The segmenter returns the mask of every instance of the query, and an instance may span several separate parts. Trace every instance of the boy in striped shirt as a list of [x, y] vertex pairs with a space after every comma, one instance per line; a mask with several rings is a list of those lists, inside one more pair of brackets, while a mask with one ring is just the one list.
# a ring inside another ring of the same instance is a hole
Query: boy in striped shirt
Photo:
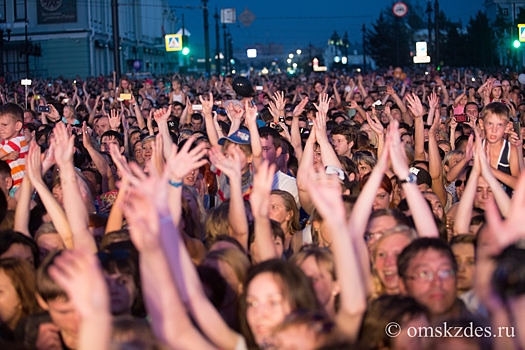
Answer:
[[14, 103], [8, 103], [0, 107], [0, 139], [2, 140], [0, 144], [0, 160], [5, 160], [9, 165], [11, 169], [11, 175], [13, 179], [13, 186], [10, 193], [12, 197], [20, 185], [25, 174], [25, 158], [28, 152], [28, 148], [26, 140], [21, 132], [23, 125], [23, 109]]

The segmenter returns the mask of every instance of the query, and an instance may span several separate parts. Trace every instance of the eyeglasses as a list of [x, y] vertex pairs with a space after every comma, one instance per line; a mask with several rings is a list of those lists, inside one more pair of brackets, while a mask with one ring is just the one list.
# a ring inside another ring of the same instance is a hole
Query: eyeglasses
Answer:
[[433, 281], [436, 276], [441, 280], [445, 280], [454, 277], [456, 273], [453, 269], [443, 269], [436, 272], [424, 270], [420, 271], [415, 274], [411, 276], [407, 276], [406, 278], [420, 282], [429, 282]]

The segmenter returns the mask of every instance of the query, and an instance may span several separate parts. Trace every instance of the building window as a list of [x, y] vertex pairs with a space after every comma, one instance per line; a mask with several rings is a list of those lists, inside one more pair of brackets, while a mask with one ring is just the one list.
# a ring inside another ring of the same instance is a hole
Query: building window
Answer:
[[504, 16], [508, 16], [509, 10], [508, 12], [508, 8], [504, 8], [503, 10], [503, 14]]
[[[25, 11], [25, 1], [28, 1], [26, 0], [14, 0], [14, 16], [15, 22], [18, 21], [25, 21], [25, 16], [26, 18]], [[1, 0], [4, 1], [6, 0]]]
[[5, 0], [0, 0], [0, 23], [6, 23], [6, 5]]

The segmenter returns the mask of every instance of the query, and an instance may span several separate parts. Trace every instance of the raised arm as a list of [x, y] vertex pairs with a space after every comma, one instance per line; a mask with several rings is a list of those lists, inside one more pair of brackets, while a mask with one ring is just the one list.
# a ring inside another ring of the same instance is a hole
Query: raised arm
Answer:
[[303, 112], [305, 107], [308, 102], [308, 98], [306, 96], [294, 109], [293, 113], [293, 117], [291, 127], [291, 142], [295, 152], [295, 155], [299, 163], [300, 163], [303, 155], [302, 142], [300, 130], [299, 125], [299, 118]]
[[165, 159], [168, 158], [171, 151], [171, 147], [173, 143], [170, 135], [167, 122], [172, 110], [171, 104], [167, 109], [163, 108], [158, 110], [154, 113], [154, 118], [157, 123], [159, 130], [159, 132], [162, 136], [162, 146]]
[[97, 108], [100, 101], [101, 97], [100, 95], [97, 95], [94, 106], [91, 110], [88, 119], [88, 124], [92, 126], [97, 112]]
[[[332, 241], [331, 248], [334, 255], [335, 268], [341, 288], [340, 299], [340, 307], [336, 320], [339, 327], [349, 338], [355, 341], [358, 335], [363, 315], [366, 309], [366, 290], [360, 267], [360, 262], [355, 252], [352, 240], [352, 232], [353, 226], [346, 221], [346, 211], [342, 200], [340, 180], [335, 176], [318, 173], [312, 173], [310, 177], [314, 181], [308, 189], [316, 208], [323, 218], [327, 218], [326, 223], [331, 232]], [[369, 268], [369, 260], [364, 267]]]
[[55, 158], [60, 171], [60, 177], [63, 194], [64, 206], [73, 237], [73, 244], [76, 249], [84, 249], [92, 253], [97, 253], [97, 247], [94, 238], [89, 229], [89, 217], [87, 208], [81, 194], [79, 181], [73, 164], [74, 142], [74, 135], [69, 136], [64, 123], [59, 123], [54, 127], [55, 143]]
[[273, 178], [275, 171], [275, 164], [269, 165], [267, 161], [264, 161], [254, 176], [253, 190], [250, 196], [250, 201], [254, 218], [254, 243], [257, 247], [256, 254], [252, 255], [252, 260], [254, 264], [260, 263], [269, 259], [280, 258], [277, 254], [273, 241], [273, 236], [271, 226], [271, 222], [269, 218], [270, 196], [272, 188]]
[[140, 106], [138, 104], [134, 95], [134, 94], [131, 95], [131, 99], [130, 101], [133, 108], [134, 113], [136, 118], [137, 118], [138, 125], [140, 129], [141, 130], [142, 130], [147, 127], [146, 123], [143, 116], [141, 112]]
[[415, 150], [414, 159], [417, 160], [426, 160], [424, 149], [424, 125], [422, 117], [424, 113], [423, 107], [420, 100], [418, 96], [414, 94], [410, 95], [407, 95], [407, 100], [409, 104], [409, 108], [412, 113], [414, 117], [414, 146]]
[[[424, 197], [415, 183], [405, 182], [401, 185], [404, 190], [409, 208], [410, 208], [416, 229], [420, 237], [439, 237], [439, 233], [434, 218], [433, 214]], [[407, 178], [410, 173], [404, 149], [400, 144], [399, 125], [397, 121], [392, 121], [390, 126], [391, 134], [389, 134], [390, 139], [390, 156], [394, 173], [399, 179], [403, 180]]]
[[219, 137], [213, 116], [213, 95], [210, 91], [208, 100], [204, 99], [202, 95], [199, 96], [202, 106], [203, 110], [202, 111], [205, 121], [205, 125], [208, 138], [212, 147], [218, 145], [218, 141]]
[[[71, 249], [74, 243], [71, 228], [63, 209], [54, 197], [42, 178], [42, 172], [40, 152], [40, 148], [36, 143], [32, 142], [30, 145], [28, 154], [26, 160], [26, 174], [30, 182], [34, 187], [39, 195], [47, 211], [51, 218], [54, 225], [66, 248]], [[57, 147], [55, 145], [50, 147]]]
[[[187, 250], [182, 243], [178, 234], [162, 230], [161, 235], [162, 247], [169, 264], [172, 277], [176, 284], [180, 295], [197, 324], [206, 336], [218, 347], [224, 349], [234, 349], [242, 336], [230, 329], [205, 294], [194, 266]], [[178, 226], [180, 222], [182, 187], [173, 185], [181, 183], [189, 171], [206, 163], [201, 157], [207, 152], [201, 144], [189, 152], [189, 144], [194, 140], [190, 139], [179, 152], [176, 152], [175, 146], [168, 161], [169, 177], [171, 185], [168, 190], [169, 194], [170, 211], [174, 225]], [[162, 184], [168, 180], [156, 181]], [[245, 216], [244, 207], [243, 208], [243, 216]]]
[[314, 146], [316, 142], [316, 129], [312, 128], [308, 139], [306, 143], [301, 161], [299, 164], [297, 174], [297, 184], [300, 202], [302, 208], [306, 213], [311, 214], [314, 208], [311, 199], [307, 190], [307, 188], [310, 184], [308, 178], [308, 174], [313, 171], [314, 167], [313, 161], [314, 155]]
[[326, 135], [326, 114], [323, 109], [319, 109], [314, 120], [314, 127], [316, 130], [316, 138], [321, 150], [321, 155], [323, 164], [325, 167], [330, 165], [335, 166], [341, 169], [342, 167], [338, 157], [328, 139]]
[[464, 156], [456, 165], [452, 166], [446, 176], [446, 180], [449, 182], [454, 182], [462, 172], [469, 164], [472, 159], [474, 152], [474, 138], [472, 133], [469, 137], [467, 145]]
[[256, 171], [262, 163], [263, 160], [262, 155], [262, 145], [260, 140], [260, 136], [258, 130], [257, 119], [257, 107], [252, 106], [246, 99], [245, 104], [245, 122], [247, 126], [250, 133], [250, 140], [252, 151], [252, 163]]
[[439, 148], [436, 137], [440, 121], [439, 118], [435, 118], [431, 127], [429, 131], [428, 150], [429, 160], [429, 173], [432, 179], [432, 190], [439, 198], [443, 206], [446, 207], [448, 198], [446, 189], [444, 185], [443, 176], [443, 170], [442, 161], [439, 152]]
[[[180, 236], [178, 229], [174, 226], [167, 203], [167, 191], [166, 184], [158, 183], [155, 191], [145, 192], [136, 187], [130, 186], [131, 182], [126, 182], [122, 191], [129, 192], [129, 196], [120, 205], [130, 223], [130, 235], [134, 245], [140, 253], [139, 262], [141, 275], [142, 289], [148, 314], [151, 319], [152, 329], [157, 338], [172, 348], [183, 349], [210, 349], [214, 348], [197, 330], [188, 316], [171, 274], [169, 265], [163, 250], [159, 232], [164, 231], [166, 235]], [[157, 181], [168, 182], [167, 178], [161, 178]], [[142, 183], [132, 181], [136, 186]]]
[[231, 146], [231, 155], [228, 159], [219, 148], [214, 148], [210, 150], [210, 159], [213, 165], [219, 169], [229, 179], [230, 191], [230, 206], [228, 214], [228, 222], [234, 238], [247, 250], [248, 242], [248, 224], [245, 209], [242, 188], [241, 150], [235, 144]]
[[387, 89], [386, 94], [390, 95], [396, 104], [400, 109], [402, 115], [403, 121], [409, 125], [413, 126], [413, 120], [410, 116], [408, 112], [407, 108], [400, 97], [396, 94], [395, 90], [390, 86], [387, 86]]

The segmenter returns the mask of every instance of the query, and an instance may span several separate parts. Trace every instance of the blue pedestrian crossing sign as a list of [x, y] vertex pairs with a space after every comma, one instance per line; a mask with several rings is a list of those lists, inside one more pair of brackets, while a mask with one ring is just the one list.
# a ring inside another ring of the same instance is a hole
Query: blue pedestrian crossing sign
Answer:
[[518, 28], [519, 40], [521, 42], [525, 42], [525, 24], [518, 24]]
[[178, 51], [182, 50], [182, 35], [180, 34], [169, 34], [165, 36], [165, 41], [166, 51]]

